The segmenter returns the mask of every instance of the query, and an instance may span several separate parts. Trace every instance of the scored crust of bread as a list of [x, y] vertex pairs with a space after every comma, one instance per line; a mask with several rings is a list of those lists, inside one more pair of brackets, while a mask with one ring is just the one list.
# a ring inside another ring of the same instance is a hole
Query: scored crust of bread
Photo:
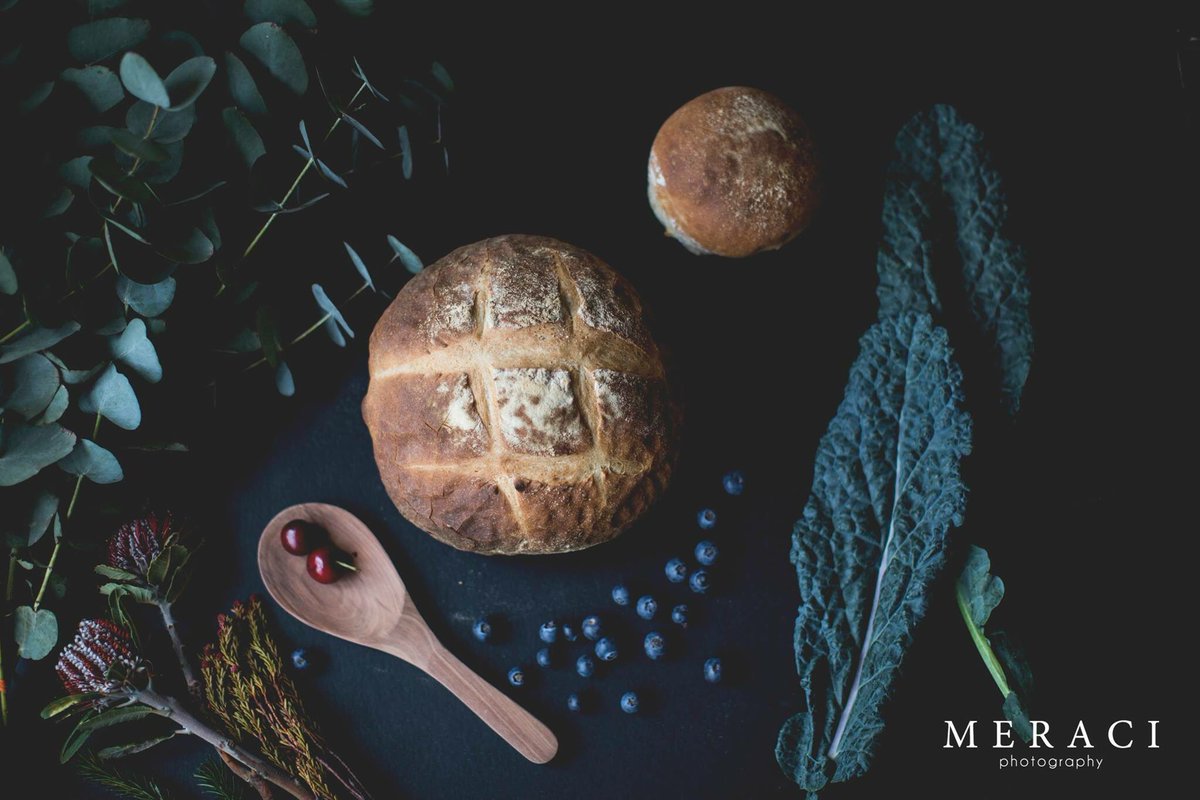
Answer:
[[648, 167], [648, 192], [650, 204], [666, 231], [693, 253], [739, 257], [781, 247], [806, 228], [820, 196], [817, 161], [812, 137], [800, 116], [770, 92], [747, 87], [726, 87], [703, 94], [682, 106], [665, 121], [653, 142]]
[[580, 549], [607, 541], [626, 529], [665, 490], [673, 465], [676, 419], [658, 349], [644, 326], [640, 301], [632, 286], [593, 254], [547, 237], [509, 235], [459, 248], [411, 279], [380, 318], [370, 339], [370, 385], [362, 407], [383, 483], [398, 508], [413, 523], [453, 547], [487, 554], [554, 553]]

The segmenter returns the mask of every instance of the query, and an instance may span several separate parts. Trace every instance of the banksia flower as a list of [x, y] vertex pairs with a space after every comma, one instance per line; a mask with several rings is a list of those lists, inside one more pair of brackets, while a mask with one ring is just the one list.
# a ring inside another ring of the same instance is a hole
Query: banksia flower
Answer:
[[107, 694], [118, 691], [125, 684], [126, 678], [118, 678], [114, 672], [133, 673], [142, 667], [141, 661], [134, 651], [128, 634], [119, 626], [107, 620], [87, 619], [80, 622], [78, 631], [73, 641], [63, 649], [56, 667], [56, 672], [67, 692], [71, 694], [94, 692]]
[[173, 525], [173, 519], [170, 513], [159, 515], [152, 513], [123, 524], [108, 540], [108, 565], [133, 573], [145, 578], [152, 562], [176, 535]]

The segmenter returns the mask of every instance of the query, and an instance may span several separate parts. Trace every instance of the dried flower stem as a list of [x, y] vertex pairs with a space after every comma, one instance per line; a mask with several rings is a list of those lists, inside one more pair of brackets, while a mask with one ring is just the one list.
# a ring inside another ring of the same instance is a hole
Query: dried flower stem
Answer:
[[202, 686], [195, 673], [187, 656], [181, 639], [177, 630], [170, 602], [164, 598], [160, 598], [157, 603], [161, 615], [189, 693], [198, 703], [203, 704], [203, 691]]
[[210, 727], [172, 698], [158, 693], [150, 689], [144, 689], [131, 693], [134, 699], [150, 708], [155, 714], [171, 720], [180, 726], [180, 732], [196, 736], [244, 766], [257, 776], [277, 786], [299, 800], [318, 800], [318, 796], [287, 773], [241, 747], [229, 738]]

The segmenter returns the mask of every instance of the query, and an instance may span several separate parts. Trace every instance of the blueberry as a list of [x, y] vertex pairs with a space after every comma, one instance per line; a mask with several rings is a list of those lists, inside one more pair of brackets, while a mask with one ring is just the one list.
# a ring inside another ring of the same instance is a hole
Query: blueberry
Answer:
[[599, 640], [594, 647], [595, 651], [596, 657], [603, 661], [612, 661], [616, 659], [618, 655], [618, 651], [615, 642], [606, 637]]
[[576, 662], [576, 672], [582, 677], [591, 677], [595, 669], [595, 663], [591, 656], [587, 654], [580, 655]]
[[688, 620], [688, 608], [686, 604], [679, 604], [673, 608], [671, 615], [672, 621], [681, 626], [686, 628]]
[[551, 667], [553, 662], [552, 653], [550, 648], [546, 647], [539, 650], [536, 654], [536, 662], [540, 667], [547, 668]]
[[665, 654], [665, 641], [661, 633], [653, 631], [646, 634], [644, 641], [644, 647], [646, 654], [650, 659], [655, 660], [662, 658]]
[[292, 652], [291, 657], [292, 663], [295, 669], [301, 671], [308, 669], [310, 665], [310, 656], [308, 652], [305, 648], [297, 648]]
[[707, 571], [703, 569], [699, 569], [691, 574], [689, 581], [689, 585], [692, 591], [701, 594], [706, 594], [710, 587], [709, 577]]
[[703, 666], [703, 672], [705, 681], [715, 684], [720, 682], [722, 678], [722, 664], [720, 658], [713, 657], [706, 660]]
[[722, 482], [725, 492], [732, 496], [739, 496], [744, 492], [745, 484], [745, 475], [739, 470], [734, 470], [727, 473], [723, 476]]
[[548, 644], [553, 644], [557, 639], [559, 630], [556, 621], [550, 620], [541, 625], [539, 631], [539, 639]]
[[697, 516], [698, 526], [705, 531], [715, 527], [717, 520], [716, 512], [711, 509], [707, 508], [700, 511]]
[[600, 638], [601, 634], [601, 622], [599, 617], [595, 615], [589, 615], [583, 619], [581, 626], [583, 635], [588, 639], [594, 641]]
[[475, 638], [482, 642], [488, 641], [491, 637], [493, 632], [491, 624], [485, 619], [480, 619], [476, 620], [472, 628], [472, 632]]
[[620, 707], [623, 712], [630, 714], [638, 713], [639, 702], [637, 693], [630, 691], [624, 693], [620, 699]]
[[688, 573], [688, 569], [685, 563], [679, 558], [672, 558], [666, 564], [664, 569], [667, 579], [673, 583], [679, 583], [685, 580]]
[[560, 626], [560, 632], [564, 640], [568, 642], [575, 642], [578, 638], [578, 634], [574, 627], [568, 624], [564, 624]]
[[705, 540], [698, 543], [695, 548], [694, 555], [697, 562], [705, 566], [710, 566], [716, 561], [718, 554], [718, 549], [716, 545], [710, 541]]
[[641, 597], [638, 601], [636, 607], [636, 611], [639, 617], [648, 620], [652, 619], [655, 615], [657, 611], [657, 601], [651, 596], [647, 595]]
[[507, 676], [508, 682], [515, 687], [520, 687], [524, 685], [525, 677], [523, 670], [519, 667], [513, 667], [508, 671]]
[[567, 696], [566, 705], [569, 711], [576, 712], [580, 711], [582, 706], [581, 700], [579, 695], [575, 693], [571, 693]]
[[624, 606], [628, 605], [630, 601], [630, 594], [627, 588], [623, 584], [618, 584], [612, 588], [611, 596], [613, 600], [617, 605]]

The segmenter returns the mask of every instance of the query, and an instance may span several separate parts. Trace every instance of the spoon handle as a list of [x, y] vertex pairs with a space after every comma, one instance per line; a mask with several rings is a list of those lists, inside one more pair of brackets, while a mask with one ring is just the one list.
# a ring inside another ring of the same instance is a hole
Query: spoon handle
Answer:
[[548, 727], [466, 666], [439, 643], [433, 647], [427, 663], [423, 665], [426, 672], [449, 690], [491, 728], [530, 761], [539, 764], [549, 762], [557, 752], [557, 739]]

